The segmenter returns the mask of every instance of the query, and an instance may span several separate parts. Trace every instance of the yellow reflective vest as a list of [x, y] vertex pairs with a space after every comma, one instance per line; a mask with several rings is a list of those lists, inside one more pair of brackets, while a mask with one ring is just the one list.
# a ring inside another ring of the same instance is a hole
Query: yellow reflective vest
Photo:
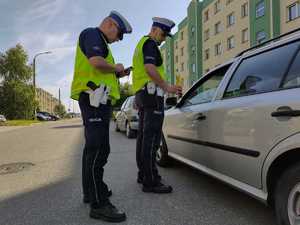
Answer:
[[[94, 67], [90, 64], [88, 58], [84, 54], [81, 49], [78, 42], [77, 46], [76, 55], [75, 61], [74, 76], [71, 89], [71, 98], [78, 101], [80, 93], [89, 89], [87, 86], [88, 81], [92, 81], [97, 85], [104, 84], [111, 88], [110, 95], [113, 105], [120, 97], [119, 82], [115, 74], [116, 73], [110, 73], [102, 72]], [[107, 44], [108, 50], [108, 54], [106, 58], [105, 57], [106, 62], [113, 65], [114, 64], [114, 59], [112, 55], [111, 50]]]
[[[143, 47], [145, 43], [151, 37], [144, 36], [139, 42], [135, 50], [134, 56], [133, 59], [133, 70], [132, 79], [133, 85], [132, 83], [134, 93], [135, 93], [144, 87], [144, 86], [147, 82], [152, 81], [148, 74], [147, 73], [144, 66], [144, 62]], [[166, 80], [166, 77], [164, 68], [164, 64], [162, 62], [162, 66], [157, 67], [157, 69], [160, 75], [163, 80]]]

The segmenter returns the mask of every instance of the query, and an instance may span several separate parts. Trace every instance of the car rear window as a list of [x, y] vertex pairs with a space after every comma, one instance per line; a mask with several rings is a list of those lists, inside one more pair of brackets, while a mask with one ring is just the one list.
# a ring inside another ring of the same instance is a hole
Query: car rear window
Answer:
[[268, 51], [255, 56], [250, 57], [243, 60], [234, 74], [224, 95], [225, 98], [236, 97], [247, 95], [255, 94], [272, 91], [279, 89], [282, 80], [297, 49], [299, 45], [299, 41], [285, 46], [274, 49]]

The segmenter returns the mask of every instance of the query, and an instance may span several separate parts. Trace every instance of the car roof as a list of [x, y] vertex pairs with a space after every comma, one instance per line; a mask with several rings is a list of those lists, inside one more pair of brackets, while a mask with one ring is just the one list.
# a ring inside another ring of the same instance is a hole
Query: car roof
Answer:
[[300, 29], [297, 29], [290, 32], [284, 34], [280, 36], [274, 38], [261, 44], [255, 46], [244, 51], [237, 55], [237, 56], [235, 59], [240, 57], [241, 55], [244, 59], [244, 57], [248, 57], [277, 47], [293, 42], [298, 41], [300, 40]]
[[135, 98], [134, 94], [133, 96], [130, 96], [126, 99], [130, 100]]

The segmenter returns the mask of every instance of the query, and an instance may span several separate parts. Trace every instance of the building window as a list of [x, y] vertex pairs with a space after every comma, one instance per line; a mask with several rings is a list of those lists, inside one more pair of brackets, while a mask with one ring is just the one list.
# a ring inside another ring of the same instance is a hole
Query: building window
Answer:
[[195, 27], [193, 25], [191, 29], [192, 35], [193, 37], [195, 32]]
[[184, 70], [184, 63], [181, 63], [181, 72], [185, 71]]
[[209, 19], [209, 10], [208, 10], [204, 12], [204, 22], [208, 21]]
[[257, 32], [256, 36], [256, 40], [258, 44], [259, 44], [263, 43], [266, 39], [266, 33], [264, 31], [261, 31]]
[[232, 13], [228, 15], [227, 18], [227, 25], [228, 27], [234, 25], [235, 21], [235, 18], [234, 13]]
[[178, 63], [178, 56], [176, 54], [175, 59], [175, 63]]
[[215, 24], [215, 35], [221, 32], [221, 22], [219, 22]]
[[195, 46], [193, 46], [191, 47], [192, 53], [192, 55], [195, 55], [196, 50]]
[[207, 41], [208, 40], [210, 35], [209, 30], [208, 28], [204, 33], [204, 41]]
[[234, 36], [233, 36], [229, 38], [228, 38], [227, 42], [227, 46], [228, 50], [233, 49], [235, 47], [234, 42]]
[[184, 47], [182, 47], [181, 50], [181, 56], [184, 56]]
[[226, 5], [230, 4], [230, 3], [234, 1], [232, 0], [226, 0]]
[[265, 5], [264, 1], [260, 1], [256, 6], [256, 18], [257, 18], [261, 17], [265, 15]]
[[215, 56], [221, 55], [222, 51], [222, 48], [221, 43], [219, 43], [215, 45]]
[[184, 32], [182, 30], [181, 35], [181, 40], [185, 39], [184, 38]]
[[196, 71], [196, 64], [194, 64], [196, 63], [192, 64], [192, 72], [195, 73]]
[[246, 29], [242, 30], [242, 43], [244, 43], [248, 41], [249, 39], [249, 32], [247, 27]]
[[217, 14], [220, 10], [221, 12], [221, 5], [220, 0], [217, 0], [214, 5], [214, 13]]
[[210, 55], [210, 51], [211, 50], [207, 49], [205, 51], [204, 59], [207, 60], [209, 59]]
[[300, 5], [299, 3], [295, 3], [289, 6], [288, 7], [288, 21], [291, 21], [295, 19], [300, 16], [299, 13], [300, 15], [299, 9], [300, 11], [299, 7]]
[[178, 49], [178, 41], [176, 41], [175, 44], [175, 48]]
[[241, 8], [241, 17], [243, 18], [247, 16], [248, 16], [248, 3], [246, 3], [242, 5]]

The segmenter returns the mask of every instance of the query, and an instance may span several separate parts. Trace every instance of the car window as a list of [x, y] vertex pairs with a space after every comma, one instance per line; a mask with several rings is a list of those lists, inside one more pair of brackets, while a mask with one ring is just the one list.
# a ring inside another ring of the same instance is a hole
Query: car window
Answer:
[[298, 51], [296, 58], [295, 58], [289, 71], [288, 74], [284, 80], [282, 87], [285, 88], [289, 88], [300, 87], [300, 51]]
[[128, 100], [125, 106], [125, 110], [126, 109], [130, 108], [131, 103], [132, 99], [133, 98], [128, 98]]
[[124, 103], [122, 105], [121, 110], [124, 110], [126, 104], [128, 100], [127, 98]]
[[132, 108], [133, 101], [133, 97], [131, 97], [128, 102], [127, 108]]
[[183, 107], [193, 105], [206, 103], [211, 101], [215, 95], [216, 91], [226, 72], [230, 66], [231, 65], [228, 65], [207, 75], [209, 77], [206, 81], [198, 83], [200, 84], [195, 86], [194, 86], [192, 91], [188, 94], [187, 98], [184, 100]]
[[258, 55], [244, 59], [239, 66], [234, 75], [228, 86], [224, 96], [225, 98], [236, 97], [260, 93], [265, 92], [273, 91], [279, 89], [281, 81], [283, 77], [286, 72], [290, 62], [295, 52], [299, 45], [299, 42], [297, 42], [292, 44], [268, 51]]

